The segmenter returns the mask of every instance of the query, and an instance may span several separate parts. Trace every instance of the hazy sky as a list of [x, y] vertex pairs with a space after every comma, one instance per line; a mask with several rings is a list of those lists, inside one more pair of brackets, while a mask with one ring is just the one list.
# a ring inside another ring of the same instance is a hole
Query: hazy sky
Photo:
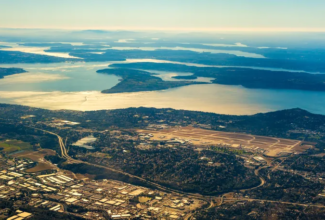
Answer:
[[272, 29], [289, 30], [320, 30], [325, 31], [325, 0], [0, 0], [0, 27], [17, 28], [53, 28], [76, 29], [120, 29], [161, 30], [165, 29], [170, 30], [205, 30], [238, 29], [268, 30]]

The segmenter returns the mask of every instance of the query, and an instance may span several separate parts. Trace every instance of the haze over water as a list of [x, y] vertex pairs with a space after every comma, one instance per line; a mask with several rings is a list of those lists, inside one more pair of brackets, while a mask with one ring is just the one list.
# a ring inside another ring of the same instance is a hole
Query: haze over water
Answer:
[[[251, 114], [298, 107], [316, 113], [325, 114], [325, 92], [289, 90], [253, 89], [249, 89], [238, 86], [230, 86], [213, 84], [203, 85], [194, 85], [161, 91], [131, 93], [109, 94], [103, 94], [99, 91], [109, 89], [118, 83], [119, 78], [113, 75], [97, 74], [95, 70], [107, 68], [111, 62], [83, 63], [30, 64], [26, 64], [0, 65], [2, 67], [20, 67], [26, 69], [28, 73], [19, 74], [8, 76], [0, 80], [0, 102], [5, 103], [17, 104], [50, 109], [66, 109], [86, 111], [91, 110], [112, 109], [144, 106], [145, 107], [170, 108], [202, 111], [226, 114]], [[165, 80], [179, 73], [155, 71]], [[130, 60], [126, 62], [142, 62], [145, 60]], [[206, 81], [211, 80], [207, 78]]]

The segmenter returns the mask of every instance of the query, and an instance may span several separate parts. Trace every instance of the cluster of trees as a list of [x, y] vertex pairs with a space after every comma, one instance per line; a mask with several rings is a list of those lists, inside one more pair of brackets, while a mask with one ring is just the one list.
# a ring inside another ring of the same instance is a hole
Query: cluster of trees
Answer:
[[0, 79], [4, 77], [5, 76], [11, 75], [14, 74], [22, 73], [26, 72], [26, 71], [20, 68], [0, 68]]
[[236, 149], [222, 146], [222, 145], [219, 146], [211, 146], [210, 149], [216, 152], [224, 153], [229, 154], [243, 155], [244, 154], [252, 154], [241, 149]]
[[305, 178], [300, 175], [289, 172], [286, 172], [277, 170], [273, 171], [270, 169], [263, 169], [258, 173], [267, 181], [263, 186], [246, 192], [246, 195], [252, 198], [270, 200], [278, 200], [290, 202], [303, 203], [311, 203], [318, 202], [325, 203], [315, 197], [325, 189], [323, 184], [311, 181]]
[[11, 139], [20, 140], [24, 142], [30, 143], [31, 145], [35, 145], [40, 144], [41, 147], [52, 149], [56, 149], [58, 146], [57, 138], [53, 135], [45, 134], [37, 130], [32, 129], [24, 126], [22, 126], [19, 124], [15, 124], [1, 123], [1, 120], [0, 123], [0, 138], [5, 139]]
[[97, 73], [101, 73], [110, 74], [116, 75], [122, 77], [122, 81], [113, 87], [109, 89], [101, 91], [104, 93], [115, 93], [132, 92], [149, 91], [162, 90], [172, 88], [189, 85], [194, 84], [203, 84], [198, 82], [182, 81], [165, 81], [158, 77], [154, 76], [148, 72], [137, 70], [117, 68], [118, 69], [108, 69], [98, 70]]
[[76, 59], [61, 58], [59, 57], [41, 55], [37, 54], [27, 53], [15, 51], [1, 51], [0, 49], [0, 63], [12, 64], [17, 63], [55, 63], [69, 61], [75, 61]]
[[[313, 141], [318, 143], [317, 148], [321, 150], [325, 149], [325, 116], [313, 114], [300, 109], [292, 109], [254, 115], [248, 116], [237, 116], [191, 111], [167, 109], [143, 108], [132, 108], [116, 110], [109, 110], [82, 112], [74, 111], [53, 111], [14, 105], [0, 104], [0, 112], [1, 124], [10, 124], [13, 126], [4, 126], [3, 133], [7, 133], [10, 131], [18, 132], [23, 129], [22, 135], [32, 131], [28, 128], [24, 129], [22, 125], [35, 126], [58, 133], [64, 138], [68, 136], [68, 144], [81, 138], [85, 135], [74, 131], [85, 128], [100, 131], [108, 129], [118, 129], [143, 128], [149, 124], [164, 123], [172, 126], [177, 125], [186, 126], [190, 125], [203, 124], [210, 125], [213, 130], [248, 133], [252, 134], [296, 139], [297, 138], [307, 141]], [[72, 129], [58, 129], [44, 125], [54, 120], [53, 118], [79, 122], [81, 124], [72, 127]], [[55, 148], [56, 142], [47, 141], [41, 147]], [[27, 119], [20, 118], [27, 115], [36, 115]], [[38, 132], [38, 134], [46, 136], [46, 141], [51, 135], [42, 134]], [[110, 140], [106, 140], [105, 144], [109, 144]], [[315, 133], [317, 133], [317, 139], [315, 139]], [[28, 141], [24, 140], [33, 144], [31, 140]], [[105, 143], [98, 143], [100, 145]]]
[[[20, 117], [26, 115], [35, 115], [36, 117], [24, 120], [25, 123], [30, 123], [34, 124], [40, 121], [48, 121], [57, 118], [80, 122], [80, 127], [101, 130], [105, 130], [108, 128], [125, 128], [144, 127], [151, 123], [156, 123], [161, 120], [166, 124], [175, 125], [175, 124], [184, 126], [194, 124], [210, 124], [212, 129], [233, 132], [241, 132], [259, 135], [271, 136], [287, 138], [297, 138], [297, 135], [306, 140], [320, 142], [325, 140], [325, 116], [310, 113], [301, 109], [295, 109], [285, 110], [267, 113], [262, 113], [249, 116], [242, 116], [222, 115], [218, 114], [193, 111], [166, 109], [144, 108], [143, 107], [114, 110], [90, 111], [85, 112], [71, 111], [53, 111], [27, 107], [14, 105], [0, 104], [0, 118], [9, 120], [13, 120], [17, 123], [21, 121]], [[225, 126], [225, 128], [219, 128], [220, 125]], [[317, 132], [317, 139], [313, 139]], [[78, 128], [78, 126], [73, 127]]]
[[325, 212], [323, 208], [309, 207], [298, 206], [278, 203], [271, 203], [249, 202], [241, 202], [233, 204], [225, 204], [221, 206], [197, 213], [195, 216], [197, 220], [216, 220], [214, 219], [223, 220], [233, 219], [236, 220], [246, 220], [269, 219], [286, 220], [307, 219], [320, 220], [325, 218]]
[[[123, 171], [175, 189], [190, 192], [205, 194], [215, 194], [230, 191], [236, 189], [240, 189], [249, 188], [260, 184], [259, 178], [254, 175], [253, 171], [243, 166], [243, 161], [232, 155], [217, 153], [210, 151], [203, 151], [200, 153], [191, 149], [185, 149], [181, 148], [175, 149], [166, 149], [139, 150], [134, 150], [126, 152], [122, 150], [117, 151], [113, 150], [109, 153], [112, 157], [109, 159], [101, 159], [100, 163]], [[91, 157], [86, 158], [89, 162], [98, 163], [98, 159]]]
[[304, 156], [300, 156], [290, 157], [285, 160], [282, 165], [286, 167], [287, 169], [291, 169], [303, 171], [309, 171], [314, 173], [318, 173], [325, 172], [325, 158], [322, 156], [316, 156], [302, 155]]
[[287, 89], [310, 90], [315, 90], [324, 91], [325, 87], [323, 83], [325, 76], [321, 74], [311, 74], [303, 72], [293, 72], [283, 71], [275, 74], [274, 71], [266, 70], [261, 70], [245, 68], [223, 68], [205, 67], [207, 68], [189, 66], [180, 64], [152, 63], [147, 63], [142, 63], [116, 64], [112, 66], [122, 68], [129, 68], [153, 70], [181, 72], [190, 72], [194, 74], [190, 76], [178, 76], [173, 78], [182, 79], [194, 79], [198, 77], [210, 77], [215, 78], [212, 83], [231, 85], [241, 85], [250, 88], [260, 88], [265, 89], [269, 88], [276, 89]]
[[[252, 53], [263, 55], [269, 59], [262, 59], [247, 57], [243, 57], [225, 53], [203, 53], [186, 50], [172, 50], [164, 49], [152, 51], [136, 50], [115, 50], [113, 49], [105, 50], [103, 54], [93, 54], [88, 52], [103, 52], [103, 45], [91, 45], [73, 46], [65, 44], [63, 45], [47, 45], [49, 46], [54, 46], [48, 51], [53, 52], [67, 52], [71, 55], [83, 58], [86, 62], [101, 61], [116, 61], [130, 59], [152, 59], [167, 60], [179, 62], [187, 62], [211, 65], [236, 66], [245, 66], [268, 67], [310, 71], [321, 72], [325, 70], [325, 67], [323, 62], [324, 53], [322, 50], [308, 49], [290, 49], [285, 50], [273, 49], [261, 49], [249, 47], [245, 48], [241, 46], [240, 50]], [[196, 44], [179, 44], [172, 42], [160, 42], [150, 45], [160, 47], [163, 45], [167, 47], [191, 47], [209, 49], [218, 49], [225, 50], [225, 47], [219, 47]], [[128, 43], [128, 47], [137, 47], [142, 46], [147, 47], [147, 44], [132, 43]], [[238, 50], [238, 47], [226, 47], [230, 52], [233, 50]], [[122, 46], [114, 42], [109, 42], [109, 45], [114, 46]]]
[[133, 177], [117, 172], [111, 171], [111, 170], [100, 167], [94, 165], [82, 163], [78, 164], [79, 163], [68, 164], [64, 162], [67, 160], [61, 159], [57, 156], [51, 156], [45, 158], [48, 159], [53, 163], [58, 161], [58, 166], [62, 169], [69, 170], [75, 173], [86, 174], [92, 175], [96, 180], [109, 179], [118, 180], [124, 182], [146, 187], [151, 188], [155, 188], [155, 186], [151, 184]]
[[[65, 213], [61, 213], [53, 211], [49, 211], [48, 209], [36, 208], [25, 204], [26, 202], [22, 204], [17, 207], [14, 200], [6, 200], [0, 199], [0, 209], [9, 209], [8, 212], [8, 216], [12, 216], [16, 214], [16, 210], [19, 209], [26, 212], [32, 213], [32, 217], [29, 219], [36, 220], [45, 220], [43, 219], [52, 220], [62, 219], [71, 220], [82, 220], [83, 218], [75, 216]], [[27, 202], [30, 198], [26, 197], [22, 199], [25, 199]]]

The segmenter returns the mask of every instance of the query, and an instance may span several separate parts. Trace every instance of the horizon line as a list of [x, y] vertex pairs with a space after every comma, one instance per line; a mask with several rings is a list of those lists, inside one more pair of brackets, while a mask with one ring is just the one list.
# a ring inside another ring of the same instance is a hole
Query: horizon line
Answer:
[[21, 29], [26, 30], [30, 29], [45, 30], [87, 30], [120, 31], [156, 31], [179, 32], [189, 31], [194, 32], [325, 32], [325, 28], [237, 28], [233, 27], [225, 28], [172, 28], [162, 28], [140, 27], [85, 27], [81, 28], [77, 27], [71, 28], [73, 27], [0, 27], [0, 29]]

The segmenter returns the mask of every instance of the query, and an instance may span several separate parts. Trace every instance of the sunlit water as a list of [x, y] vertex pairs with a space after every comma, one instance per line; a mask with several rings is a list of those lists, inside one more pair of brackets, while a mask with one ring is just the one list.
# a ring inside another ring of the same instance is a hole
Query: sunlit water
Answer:
[[20, 52], [36, 54], [40, 55], [44, 55], [57, 57], [66, 58], [73, 58], [77, 60], [82, 60], [82, 58], [77, 57], [69, 55], [69, 53], [59, 52], [46, 52], [46, 50], [48, 50], [52, 47], [32, 47], [19, 45], [15, 43], [1, 43], [0, 41], [0, 45], [6, 46], [10, 46], [10, 48], [1, 48], [0, 50], [7, 51], [16, 51]]
[[79, 140], [76, 143], [72, 144], [72, 145], [85, 148], [88, 149], [94, 149], [90, 144], [94, 143], [97, 139], [96, 137], [95, 139], [95, 137], [91, 135], [91, 136], [86, 137]]
[[[214, 78], [208, 77], [198, 77], [195, 79], [177, 79], [172, 77], [177, 76], [189, 76], [193, 75], [193, 73], [179, 72], [166, 71], [148, 70], [143, 70], [141, 71], [146, 71], [151, 73], [165, 81], [182, 81], [187, 80], [185, 81], [202, 82], [211, 83], [212, 80], [214, 80]], [[141, 70], [140, 68], [139, 70]]]
[[[169, 108], [194, 110], [227, 114], [247, 114], [299, 107], [315, 113], [325, 114], [325, 92], [321, 92], [290, 90], [249, 89], [238, 86], [230, 86], [213, 84], [199, 85], [195, 85], [160, 91], [131, 93], [109, 94], [103, 94], [99, 91], [111, 88], [119, 82], [119, 77], [103, 74], [97, 74], [95, 70], [107, 68], [108, 65], [114, 63], [151, 62], [160, 62], [156, 60], [136, 60], [128, 60], [124, 62], [72, 63], [40, 64], [30, 64], [0, 65], [0, 67], [22, 67], [29, 73], [17, 74], [0, 79], [0, 102], [24, 105], [49, 109], [66, 109], [87, 111], [90, 110], [111, 109], [146, 106], [145, 107]], [[189, 75], [192, 73], [181, 73], [161, 71], [151, 71], [160, 77], [165, 80], [176, 80], [170, 77], [177, 75]], [[209, 82], [212, 79], [202, 77], [201, 81]]]
[[234, 68], [242, 68], [251, 69], [264, 70], [273, 71], [280, 72], [278, 71], [295, 72], [302, 72], [314, 74], [320, 74], [320, 72], [312, 72], [301, 70], [296, 70], [280, 68], [265, 67], [249, 66], [234, 66], [214, 65], [210, 65], [193, 63], [185, 62], [181, 62], [165, 60], [151, 59], [126, 59], [126, 61], [120, 62], [111, 62], [112, 64], [115, 63], [137, 63], [141, 62], [156, 63], [178, 64], [182, 65], [198, 67], [202, 67], [202, 68], [206, 67], [225, 68], [229, 68], [227, 67]]
[[49, 92], [54, 91], [70, 92], [75, 91], [90, 91], [95, 90], [99, 91], [110, 88], [118, 83], [119, 77], [113, 75], [101, 74], [97, 74], [96, 71], [107, 67], [108, 63], [57, 63], [53, 64], [26, 64], [4, 65], [0, 65], [0, 67], [17, 67], [25, 69], [28, 73], [16, 74], [7, 76], [3, 79], [0, 79], [0, 91], [45, 91]]

